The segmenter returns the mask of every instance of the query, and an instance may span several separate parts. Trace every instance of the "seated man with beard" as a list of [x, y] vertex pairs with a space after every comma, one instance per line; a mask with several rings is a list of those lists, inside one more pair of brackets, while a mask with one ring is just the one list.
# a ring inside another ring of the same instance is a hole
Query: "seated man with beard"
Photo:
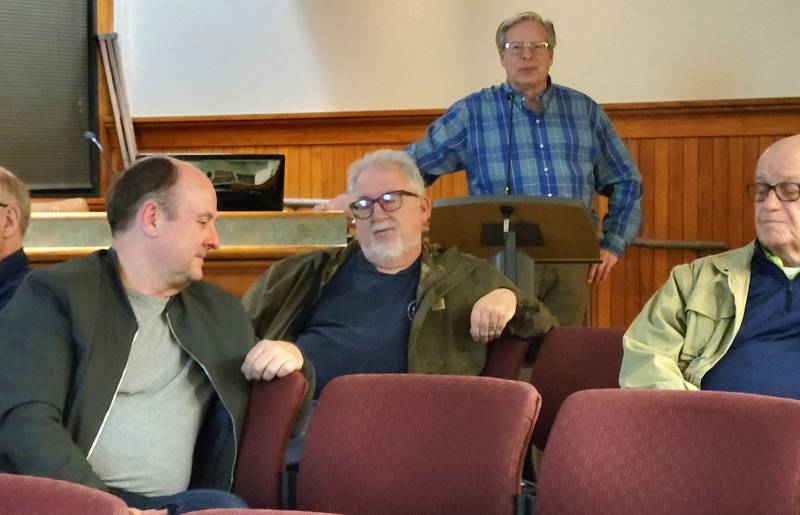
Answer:
[[[507, 327], [513, 335], [528, 337], [544, 333], [556, 324], [555, 317], [538, 301], [517, 290], [513, 283], [487, 262], [461, 252], [423, 243], [422, 234], [431, 213], [431, 204], [425, 193], [423, 180], [414, 162], [402, 151], [379, 150], [353, 163], [348, 171], [348, 190], [353, 200], [349, 205], [355, 217], [357, 238], [347, 246], [288, 258], [272, 266], [248, 291], [242, 300], [257, 334], [266, 340], [297, 345], [317, 369], [316, 398], [329, 380], [340, 375], [358, 373], [416, 373], [477, 375], [484, 367], [487, 352], [486, 343], [497, 338]], [[242, 369], [248, 379], [261, 379], [263, 369], [280, 369], [283, 354], [273, 351], [277, 346], [257, 345], [249, 354]]]

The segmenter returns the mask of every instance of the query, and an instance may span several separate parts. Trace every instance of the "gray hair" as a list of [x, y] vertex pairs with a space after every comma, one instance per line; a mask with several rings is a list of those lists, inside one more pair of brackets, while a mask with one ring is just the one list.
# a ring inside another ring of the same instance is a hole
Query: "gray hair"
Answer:
[[29, 224], [31, 209], [31, 202], [28, 189], [22, 180], [5, 168], [0, 167], [0, 202], [8, 203], [7, 197], [10, 197], [19, 206], [20, 212], [20, 226], [21, 234], [24, 235]]
[[509, 29], [518, 23], [529, 20], [537, 22], [544, 28], [547, 42], [551, 50], [555, 48], [556, 44], [556, 35], [553, 22], [542, 18], [538, 13], [530, 11], [520, 13], [516, 14], [502, 21], [499, 26], [496, 32], [495, 41], [499, 52], [504, 51], [504, 46], [507, 41], [506, 36]]
[[358, 177], [368, 169], [381, 168], [390, 165], [394, 165], [403, 173], [409, 184], [409, 191], [418, 195], [425, 195], [425, 185], [418, 168], [413, 160], [403, 151], [383, 149], [372, 152], [353, 162], [348, 169], [348, 192], [353, 194]]

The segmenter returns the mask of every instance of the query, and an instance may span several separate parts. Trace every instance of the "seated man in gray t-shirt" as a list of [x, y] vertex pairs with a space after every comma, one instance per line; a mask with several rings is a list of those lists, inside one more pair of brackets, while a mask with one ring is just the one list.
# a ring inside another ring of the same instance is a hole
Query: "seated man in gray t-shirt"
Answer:
[[[198, 168], [160, 155], [137, 162], [121, 175], [108, 196], [108, 218], [112, 234], [112, 248], [29, 274], [9, 304], [0, 313], [0, 459], [0, 471], [61, 479], [112, 492], [137, 509], [171, 509], [173, 513], [204, 509], [245, 507], [244, 501], [229, 493], [250, 387], [239, 367], [257, 339], [238, 299], [201, 280], [205, 255], [220, 245], [216, 231], [216, 196], [210, 182]], [[263, 365], [258, 377], [266, 379], [287, 374], [303, 365], [303, 357], [296, 349], [273, 342], [259, 343], [260, 350], [268, 350], [277, 360]]]

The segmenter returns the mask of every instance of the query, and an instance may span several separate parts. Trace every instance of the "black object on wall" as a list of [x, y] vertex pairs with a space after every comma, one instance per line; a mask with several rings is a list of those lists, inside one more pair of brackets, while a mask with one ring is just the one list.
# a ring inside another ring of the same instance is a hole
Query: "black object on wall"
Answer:
[[34, 196], [97, 195], [99, 185], [98, 160], [97, 150], [82, 137], [86, 131], [97, 133], [97, 82], [95, 29], [96, 25], [95, 2], [91, 0], [0, 0], [0, 69], [3, 77], [0, 81], [0, 164], [21, 177], [29, 187]]

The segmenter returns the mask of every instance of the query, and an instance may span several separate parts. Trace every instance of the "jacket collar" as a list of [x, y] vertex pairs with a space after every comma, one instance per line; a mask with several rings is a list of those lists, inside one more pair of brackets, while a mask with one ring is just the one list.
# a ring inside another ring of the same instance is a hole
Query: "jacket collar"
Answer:
[[729, 285], [732, 291], [737, 291], [743, 288], [746, 288], [749, 283], [751, 263], [756, 246], [756, 240], [745, 246], [711, 257], [714, 267], [722, 274], [727, 276]]
[[755, 240], [744, 247], [736, 249], [717, 255], [710, 257], [714, 266], [721, 273], [726, 275], [744, 273], [749, 273], [750, 269], [750, 265], [756, 246]]
[[29, 263], [27, 257], [22, 248], [10, 254], [0, 261], [0, 284], [7, 278], [9, 279], [16, 278], [20, 275], [30, 271]]

